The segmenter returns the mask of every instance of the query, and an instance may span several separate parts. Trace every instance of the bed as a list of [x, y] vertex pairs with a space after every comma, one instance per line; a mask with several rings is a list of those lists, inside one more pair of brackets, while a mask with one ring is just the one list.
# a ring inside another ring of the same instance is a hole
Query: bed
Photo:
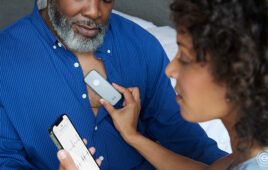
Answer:
[[[169, 4], [174, 0], [145, 0], [147, 1], [141, 0], [115, 0], [115, 9], [111, 12], [115, 13], [136, 23], [155, 36], [159, 41], [163, 47], [169, 59], [172, 60], [175, 56], [178, 50], [176, 42], [176, 32], [170, 20]], [[231, 154], [232, 150], [230, 144], [230, 139], [228, 133], [220, 119], [210, 121], [199, 123], [204, 130], [206, 131], [207, 135], [216, 141], [220, 149], [221, 149]], [[39, 0], [39, 8], [43, 8], [46, 4], [46, 0]], [[175, 80], [171, 79], [171, 82], [173, 86], [176, 84]]]

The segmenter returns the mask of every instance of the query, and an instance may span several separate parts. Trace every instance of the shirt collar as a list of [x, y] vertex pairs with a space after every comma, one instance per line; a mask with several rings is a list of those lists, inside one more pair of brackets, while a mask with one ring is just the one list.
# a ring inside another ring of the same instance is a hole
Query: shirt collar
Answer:
[[111, 29], [111, 25], [110, 22], [109, 22], [106, 32], [102, 46], [101, 44], [96, 51], [96, 53], [100, 53], [104, 54], [108, 56], [112, 56], [114, 51], [113, 45], [112, 41], [113, 43], [113, 38]]
[[39, 11], [37, 3], [37, 0], [35, 1], [35, 5], [33, 11], [31, 15], [31, 19], [33, 24], [36, 28], [39, 33], [41, 34], [42, 38], [44, 38], [50, 45], [54, 45], [57, 41], [57, 38], [56, 38], [48, 27], [43, 19], [40, 14]]

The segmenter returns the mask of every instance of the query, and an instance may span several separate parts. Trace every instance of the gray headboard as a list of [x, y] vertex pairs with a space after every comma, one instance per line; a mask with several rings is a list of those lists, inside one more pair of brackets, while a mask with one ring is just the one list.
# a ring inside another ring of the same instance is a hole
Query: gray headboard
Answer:
[[34, 5], [34, 0], [0, 0], [0, 30], [5, 27], [14, 22], [20, 18], [32, 12]]
[[155, 24], [159, 26], [168, 25], [172, 25], [172, 23], [170, 19], [170, 14], [169, 5], [174, 1], [172, 0], [115, 0], [115, 9], [121, 12], [122, 12], [135, 16], [142, 18], [146, 20], [151, 21]]
[[[169, 4], [174, 0], [115, 0], [115, 9], [122, 12], [126, 13], [130, 15], [136, 16], [152, 22], [155, 24], [160, 26], [165, 25], [171, 25], [170, 17]], [[27, 14], [31, 13], [32, 10], [34, 5], [34, 0], [0, 0], [0, 29], [1, 29], [8, 25]], [[46, 3], [46, 0], [39, 0], [40, 3]]]

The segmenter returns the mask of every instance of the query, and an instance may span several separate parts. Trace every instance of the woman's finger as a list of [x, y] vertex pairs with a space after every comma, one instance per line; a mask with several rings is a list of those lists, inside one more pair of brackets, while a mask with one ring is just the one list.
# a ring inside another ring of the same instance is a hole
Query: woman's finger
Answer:
[[102, 161], [105, 159], [103, 158], [105, 157], [101, 156], [97, 159], [96, 160], [97, 163], [100, 167], [102, 163]]
[[133, 97], [136, 102], [140, 102], [140, 97], [139, 88], [137, 87], [133, 87], [128, 89], [130, 90], [130, 91]]
[[84, 138], [83, 141], [85, 144], [86, 146], [87, 144], [87, 139]]
[[119, 91], [119, 92], [123, 94], [126, 104], [128, 104], [134, 101], [134, 99], [131, 93], [128, 89], [114, 83], [112, 83], [113, 87]]
[[112, 116], [113, 112], [114, 114], [115, 109], [109, 102], [103, 99], [100, 99], [100, 102], [111, 116]]
[[89, 148], [90, 153], [93, 155], [95, 154], [96, 150], [94, 147], [90, 147], [92, 148]]

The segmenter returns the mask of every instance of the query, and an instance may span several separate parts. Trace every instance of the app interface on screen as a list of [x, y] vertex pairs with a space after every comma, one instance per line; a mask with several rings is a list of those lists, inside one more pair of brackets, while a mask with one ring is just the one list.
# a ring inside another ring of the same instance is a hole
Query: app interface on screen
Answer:
[[62, 121], [57, 127], [55, 126], [53, 127], [53, 131], [56, 136], [60, 142], [63, 148], [69, 152], [73, 159], [76, 165], [79, 169], [80, 170], [89, 170], [87, 169], [94, 170], [99, 170], [98, 166], [91, 155], [81, 139], [76, 131], [73, 127], [71, 123], [71, 122], [65, 114]]

